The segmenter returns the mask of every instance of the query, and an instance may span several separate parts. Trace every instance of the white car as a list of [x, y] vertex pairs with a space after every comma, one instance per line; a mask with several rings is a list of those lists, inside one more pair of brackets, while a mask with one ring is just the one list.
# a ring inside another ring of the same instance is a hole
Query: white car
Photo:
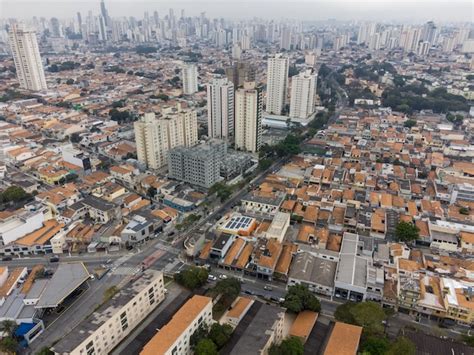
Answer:
[[213, 275], [209, 274], [208, 276], [208, 280], [212, 281], [216, 281], [217, 279], [217, 277]]
[[220, 277], [219, 278], [222, 280], [227, 279], [227, 276], [223, 274], [222, 274], [218, 276]]

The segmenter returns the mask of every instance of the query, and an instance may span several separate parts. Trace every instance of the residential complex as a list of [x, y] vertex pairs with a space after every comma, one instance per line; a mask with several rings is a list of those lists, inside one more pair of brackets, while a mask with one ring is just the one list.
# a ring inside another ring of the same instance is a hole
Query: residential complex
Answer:
[[280, 115], [282, 112], [287, 101], [288, 78], [289, 64], [289, 57], [284, 57], [281, 53], [268, 59], [267, 66], [267, 85], [266, 108], [266, 112], [273, 114]]
[[18, 79], [21, 87], [28, 90], [37, 91], [47, 90], [47, 86], [44, 73], [43, 65], [39, 50], [35, 31], [13, 24], [10, 29], [9, 36], [9, 40]]
[[138, 160], [151, 169], [158, 169], [167, 164], [167, 154], [170, 149], [180, 146], [191, 147], [197, 143], [197, 129], [196, 112], [192, 110], [182, 110], [179, 108], [163, 112], [161, 117], [157, 118], [154, 113], [146, 113], [140, 121], [135, 122], [134, 127]]
[[255, 82], [245, 82], [243, 88], [237, 90], [235, 94], [235, 148], [241, 150], [256, 153], [262, 144], [262, 117], [263, 105], [262, 92], [261, 88], [255, 87]]
[[234, 135], [234, 84], [226, 79], [227, 78], [215, 77], [207, 86], [207, 98], [208, 120], [208, 137], [213, 138], [226, 139], [230, 140]]
[[183, 94], [187, 95], [191, 95], [197, 92], [198, 90], [198, 73], [197, 66], [194, 64], [184, 64], [182, 70], [183, 93]]
[[307, 119], [315, 112], [315, 103], [317, 80], [317, 74], [314, 74], [311, 70], [307, 70], [297, 75], [292, 77], [291, 89], [290, 118]]

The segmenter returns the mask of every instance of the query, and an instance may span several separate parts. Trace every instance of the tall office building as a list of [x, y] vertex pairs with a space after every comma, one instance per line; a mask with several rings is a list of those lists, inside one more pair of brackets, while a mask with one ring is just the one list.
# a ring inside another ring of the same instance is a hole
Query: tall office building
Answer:
[[21, 87], [28, 90], [39, 91], [48, 89], [47, 88], [44, 72], [39, 50], [35, 31], [25, 29], [13, 24], [10, 29], [9, 36], [9, 40], [14, 60], [17, 76]]
[[292, 33], [291, 28], [285, 27], [283, 29], [282, 27], [280, 38], [280, 49], [289, 50], [291, 50], [291, 45]]
[[191, 95], [197, 92], [198, 90], [198, 75], [197, 66], [194, 64], [185, 64], [182, 69], [183, 92], [183, 94], [187, 95]]
[[110, 21], [109, 17], [108, 12], [105, 6], [104, 0], [101, 0], [100, 7], [101, 12], [101, 16], [104, 18], [104, 22], [106, 27], [110, 25]]
[[208, 120], [208, 136], [212, 138], [230, 139], [234, 134], [234, 85], [227, 78], [215, 77], [207, 86], [207, 98]]
[[309, 117], [314, 113], [315, 105], [315, 99], [317, 76], [311, 69], [305, 71], [292, 78], [290, 113], [291, 118], [305, 119]]
[[162, 117], [157, 118], [154, 113], [147, 113], [138, 121], [134, 123], [136, 145], [138, 160], [143, 163], [149, 168], [154, 169], [159, 169], [167, 164], [167, 154], [170, 149], [180, 146], [190, 147], [196, 145], [198, 140], [197, 127], [197, 115], [195, 110], [182, 110], [179, 106], [176, 108], [164, 109]]
[[267, 66], [267, 86], [266, 109], [268, 113], [280, 115], [286, 102], [288, 81], [289, 59], [278, 53], [276, 56], [268, 59]]
[[262, 126], [262, 117], [263, 105], [262, 92], [260, 88], [256, 88], [255, 82], [244, 82], [244, 88], [237, 90], [236, 94], [235, 123], [235, 148], [251, 152], [257, 152], [261, 146]]

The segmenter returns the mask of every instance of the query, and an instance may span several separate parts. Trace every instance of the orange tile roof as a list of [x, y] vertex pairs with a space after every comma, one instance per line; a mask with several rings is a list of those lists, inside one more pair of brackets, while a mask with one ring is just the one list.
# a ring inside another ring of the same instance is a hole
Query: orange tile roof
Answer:
[[234, 260], [242, 249], [245, 243], [245, 241], [244, 240], [240, 238], [236, 238], [232, 244], [232, 245], [226, 255], [223, 264], [228, 265], [232, 265], [232, 264]]
[[166, 353], [175, 342], [185, 331], [202, 311], [209, 305], [212, 305], [212, 298], [198, 295], [195, 295], [185, 303], [174, 315], [170, 321], [155, 334], [151, 340], [145, 345], [139, 355], [157, 355]]
[[206, 242], [201, 250], [199, 257], [199, 258], [204, 260], [208, 258], [212, 247], [212, 241], [207, 241], [209, 242]]
[[298, 250], [298, 246], [294, 244], [284, 244], [283, 248], [275, 268], [275, 272], [286, 275], [288, 273], [292, 258], [293, 253], [294, 253]]
[[299, 229], [298, 233], [297, 238], [298, 241], [307, 243], [309, 240], [310, 235], [316, 236], [316, 230], [314, 226], [315, 225], [303, 224], [302, 224]]
[[363, 328], [358, 326], [348, 324], [340, 322], [335, 322], [335, 323], [330, 336], [323, 355], [355, 355], [357, 352], [362, 331]]
[[4, 284], [0, 287], [0, 296], [6, 297], [9, 293], [9, 291], [18, 280], [20, 276], [24, 271], [26, 267], [17, 267], [19, 268], [14, 268], [9, 274], [7, 279]]
[[253, 300], [247, 297], [238, 297], [237, 301], [235, 302], [233, 306], [228, 312], [226, 316], [228, 317], [235, 318], [241, 318], [243, 314], [243, 313], [247, 308], [250, 303], [253, 303]]
[[36, 273], [42, 270], [44, 270], [44, 266], [42, 265], [34, 265], [32, 269], [25, 281], [22, 287], [21, 292], [21, 293], [26, 294], [28, 293], [31, 288], [32, 284], [33, 285], [36, 275]]
[[251, 253], [252, 255], [253, 249], [254, 247], [252, 243], [247, 243], [246, 245], [240, 254], [238, 259], [235, 264], [235, 266], [242, 269], [243, 268], [246, 266], [249, 260]]
[[318, 317], [318, 313], [311, 311], [306, 310], [299, 313], [292, 325], [289, 332], [289, 336], [295, 336], [303, 339], [303, 344], [307, 339], [311, 332], [316, 322]]
[[327, 242], [326, 249], [329, 250], [339, 252], [340, 250], [341, 245], [342, 241], [342, 236], [338, 235], [330, 234]]
[[42, 245], [46, 243], [60, 231], [64, 227], [64, 223], [60, 223], [55, 220], [49, 220], [44, 222], [44, 226], [41, 228], [16, 240], [12, 244], [22, 245], [25, 246]]
[[474, 244], [474, 233], [464, 232], [460, 232], [460, 236], [459, 234], [461, 240], [466, 243]]
[[269, 252], [269, 256], [261, 254], [258, 263], [259, 266], [271, 269], [274, 269], [276, 265], [278, 259], [281, 253], [282, 249], [282, 245], [281, 243], [277, 241], [272, 239], [267, 241], [266, 247]]
[[311, 205], [312, 206], [307, 206], [303, 217], [304, 220], [310, 222], [316, 222], [318, 217], [319, 208]]

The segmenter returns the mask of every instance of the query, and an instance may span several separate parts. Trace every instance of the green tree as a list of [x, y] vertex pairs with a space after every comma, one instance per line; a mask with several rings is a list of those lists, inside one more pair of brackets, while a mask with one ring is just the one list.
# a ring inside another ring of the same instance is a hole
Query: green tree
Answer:
[[8, 337], [12, 337], [17, 327], [17, 325], [15, 321], [9, 320], [8, 319], [1, 322], [0, 323], [0, 333], [6, 333]]
[[285, 297], [285, 301], [283, 302], [283, 306], [294, 313], [298, 313], [304, 310], [308, 310], [318, 312], [322, 309], [319, 301], [315, 295], [304, 285], [295, 285], [289, 287], [288, 291]]
[[462, 341], [465, 343], [469, 346], [474, 347], [474, 336], [466, 335], [468, 334], [463, 334], [462, 337]]
[[383, 337], [370, 336], [362, 342], [361, 347], [362, 353], [365, 355], [380, 355], [384, 354], [388, 351], [390, 347], [390, 343], [387, 339]]
[[203, 339], [208, 337], [209, 331], [208, 325], [205, 323], [201, 323], [191, 336], [190, 339], [190, 344], [191, 348], [193, 348]]
[[469, 215], [469, 208], [465, 207], [460, 207], [459, 209], [459, 213], [463, 215]]
[[217, 348], [221, 349], [228, 341], [230, 338], [233, 331], [233, 328], [228, 324], [221, 325], [220, 323], [214, 323], [211, 327], [209, 333], [209, 338], [216, 344]]
[[337, 307], [335, 312], [334, 315], [335, 319], [341, 322], [347, 323], [350, 324], [356, 324], [356, 322], [353, 315], [351, 311], [356, 304], [352, 302], [347, 302], [343, 304], [342, 304]]
[[260, 171], [264, 171], [268, 169], [272, 164], [272, 160], [270, 159], [260, 159], [259, 162], [258, 167]]
[[23, 188], [16, 186], [10, 186], [0, 194], [0, 202], [4, 202], [19, 201], [23, 200], [29, 197], [29, 194], [26, 193], [23, 189]]
[[0, 351], [4, 352], [8, 354], [15, 354], [17, 351], [18, 347], [18, 343], [14, 338], [10, 337], [4, 337], [4, 338], [0, 340]]
[[44, 347], [40, 349], [36, 354], [37, 355], [54, 355], [54, 352], [52, 351], [47, 347]]
[[414, 344], [410, 340], [405, 337], [399, 337], [391, 344], [390, 348], [386, 353], [386, 355], [401, 355], [399, 354], [408, 355], [415, 355], [416, 351], [416, 348]]
[[411, 119], [408, 120], [404, 122], [404, 127], [410, 128], [414, 127], [417, 123], [417, 122], [418, 121]]
[[419, 230], [417, 226], [412, 223], [407, 222], [403, 221], [401, 221], [396, 225], [395, 235], [398, 241], [407, 242], [411, 242], [417, 240], [419, 237]]
[[82, 139], [82, 137], [78, 134], [80, 133], [72, 133], [70, 137], [70, 141], [73, 143], [79, 143]]
[[386, 318], [386, 315], [383, 309], [378, 303], [371, 301], [357, 303], [350, 311], [354, 318], [356, 324], [363, 327], [366, 334], [371, 335], [379, 334], [383, 334], [384, 330], [383, 322]]
[[273, 344], [269, 350], [269, 355], [302, 355], [304, 352], [304, 347], [302, 341], [297, 337], [291, 337], [284, 340], [279, 345]]
[[194, 354], [197, 355], [218, 355], [217, 347], [212, 340], [206, 338], [199, 341], [196, 346]]
[[202, 286], [206, 283], [208, 276], [208, 271], [204, 268], [193, 266], [178, 273], [174, 275], [175, 281], [187, 288], [193, 290]]

